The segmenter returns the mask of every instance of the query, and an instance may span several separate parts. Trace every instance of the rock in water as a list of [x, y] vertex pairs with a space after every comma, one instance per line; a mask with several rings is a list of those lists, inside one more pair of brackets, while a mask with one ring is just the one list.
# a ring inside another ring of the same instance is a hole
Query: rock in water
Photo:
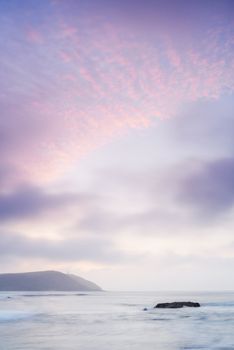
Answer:
[[190, 302], [175, 302], [165, 303], [161, 303], [157, 304], [154, 308], [173, 308], [174, 310], [174, 308], [191, 307], [200, 307], [200, 304], [197, 302], [192, 302], [188, 301]]

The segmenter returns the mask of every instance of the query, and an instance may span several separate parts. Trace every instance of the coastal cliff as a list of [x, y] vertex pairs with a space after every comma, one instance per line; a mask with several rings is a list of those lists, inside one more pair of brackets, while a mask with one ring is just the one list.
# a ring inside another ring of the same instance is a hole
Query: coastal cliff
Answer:
[[41, 271], [39, 272], [13, 273], [5, 274], [0, 274], [0, 291], [99, 291], [102, 289], [94, 283], [84, 279], [78, 276], [69, 274], [65, 274], [61, 272], [55, 271]]

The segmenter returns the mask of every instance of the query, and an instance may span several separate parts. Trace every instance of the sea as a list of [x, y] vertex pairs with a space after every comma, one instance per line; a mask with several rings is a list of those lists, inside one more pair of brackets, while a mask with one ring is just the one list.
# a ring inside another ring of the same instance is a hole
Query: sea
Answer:
[[[43, 292], [0, 292], [0, 350], [150, 350], [192, 350], [205, 349], [234, 350], [234, 292], [140, 292], [107, 292], [67, 293]], [[201, 308], [163, 309], [154, 309], [156, 303], [170, 301], [195, 301], [201, 304]]]

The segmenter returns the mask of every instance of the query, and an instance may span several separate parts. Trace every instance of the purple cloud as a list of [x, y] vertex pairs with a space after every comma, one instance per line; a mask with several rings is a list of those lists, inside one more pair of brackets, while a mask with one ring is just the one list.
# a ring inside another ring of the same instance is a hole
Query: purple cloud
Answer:
[[79, 193], [80, 194], [70, 193], [63, 193], [55, 194], [51, 193], [36, 187], [22, 186], [13, 191], [0, 194], [0, 221], [12, 221], [35, 217], [50, 211], [58, 210], [62, 208], [64, 209], [71, 206], [80, 206], [84, 207], [95, 200], [95, 195]]
[[183, 180], [178, 185], [178, 195], [177, 199], [182, 202], [204, 218], [215, 217], [225, 213], [233, 207], [234, 203], [234, 158], [228, 158], [226, 159], [221, 159], [200, 163], [197, 169], [190, 174], [186, 174]]

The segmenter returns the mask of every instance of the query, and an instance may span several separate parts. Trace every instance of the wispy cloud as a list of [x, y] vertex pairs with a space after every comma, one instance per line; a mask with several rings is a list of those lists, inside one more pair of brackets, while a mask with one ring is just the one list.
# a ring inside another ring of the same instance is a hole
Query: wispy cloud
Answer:
[[126, 254], [118, 249], [111, 240], [102, 238], [72, 238], [65, 238], [61, 240], [54, 240], [34, 238], [30, 238], [19, 233], [15, 234], [10, 232], [1, 232], [0, 249], [0, 259], [11, 258], [13, 259], [18, 258], [44, 259], [48, 261], [69, 262], [97, 262], [114, 264], [125, 261], [136, 259], [137, 256]]
[[[154, 119], [174, 116], [183, 103], [202, 98], [217, 98], [226, 91], [233, 91], [233, 27], [230, 22], [210, 17], [210, 22], [202, 23], [203, 32], [193, 23], [187, 28], [191, 35], [191, 40], [187, 40], [187, 34], [174, 32], [169, 25], [155, 24], [155, 31], [149, 34], [146, 21], [138, 32], [131, 21], [121, 21], [116, 12], [112, 12], [113, 23], [108, 18], [108, 6], [104, 12], [94, 12], [91, 3], [82, 7], [80, 2], [70, 2], [66, 6], [63, 2], [56, 5], [48, 4], [51, 15], [42, 19], [46, 4], [31, 9], [30, 26], [26, 28], [14, 9], [8, 11], [9, 21], [3, 21], [1, 25], [2, 32], [9, 37], [8, 44], [2, 43], [1, 103], [3, 107], [3, 116], [4, 122], [1, 128], [6, 148], [1, 153], [1, 157], [11, 158], [26, 175], [38, 181], [61, 174], [70, 164], [97, 147], [133, 128], [142, 128], [149, 127]], [[81, 10], [83, 14], [82, 20], [74, 21], [73, 16]], [[163, 5], [159, 3], [163, 16], [168, 16]], [[12, 21], [18, 22], [17, 30]], [[147, 3], [146, 10], [153, 6]], [[182, 15], [181, 22], [187, 22]], [[36, 10], [39, 20], [35, 20]], [[31, 164], [25, 167], [24, 163]]]

